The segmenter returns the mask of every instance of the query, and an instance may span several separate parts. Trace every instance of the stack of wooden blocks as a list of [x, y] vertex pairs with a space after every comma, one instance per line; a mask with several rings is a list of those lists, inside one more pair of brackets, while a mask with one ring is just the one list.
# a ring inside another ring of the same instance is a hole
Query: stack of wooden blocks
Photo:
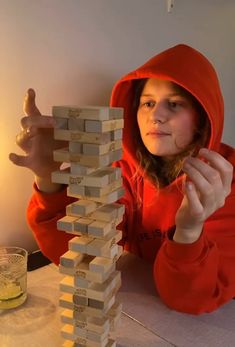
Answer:
[[112, 162], [121, 159], [122, 153], [123, 108], [98, 107], [77, 107], [55, 106], [51, 112], [56, 121], [56, 126], [54, 132], [55, 139], [68, 141], [70, 147], [54, 150], [54, 161], [69, 163], [66, 169], [52, 172], [52, 181], [56, 183], [67, 184], [67, 195], [78, 199], [66, 207], [66, 216], [59, 220], [57, 224], [59, 230], [76, 235], [69, 242], [69, 249], [60, 259], [59, 271], [67, 276], [59, 283], [62, 294], [60, 301], [60, 306], [66, 309], [61, 313], [61, 321], [66, 324], [62, 327], [62, 336], [65, 340], [63, 347], [116, 347], [115, 330], [121, 314], [121, 304], [116, 301], [116, 294], [121, 285], [121, 274], [116, 269], [116, 262], [122, 253], [122, 247], [117, 244], [122, 239], [122, 232], [115, 227], [123, 220], [124, 206], [115, 202], [124, 194], [120, 168], [112, 167]]

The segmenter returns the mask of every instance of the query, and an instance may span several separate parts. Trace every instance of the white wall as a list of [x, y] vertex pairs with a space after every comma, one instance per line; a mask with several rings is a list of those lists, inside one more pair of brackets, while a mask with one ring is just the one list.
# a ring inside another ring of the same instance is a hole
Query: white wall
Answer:
[[19, 151], [14, 143], [15, 135], [20, 130], [19, 121], [22, 114], [22, 100], [27, 87], [34, 87], [38, 94], [38, 104], [43, 114], [50, 114], [51, 105], [62, 104], [108, 104], [111, 88], [116, 79], [143, 63], [148, 58], [164, 49], [181, 42], [192, 45], [206, 55], [213, 63], [219, 75], [225, 99], [226, 115], [224, 141], [234, 146], [234, 117], [235, 101], [234, 88], [235, 74], [234, 67], [235, 47], [233, 43], [235, 32], [235, 2], [231, 0], [176, 0], [172, 13], [167, 13], [166, 0], [0, 0], [0, 158], [1, 162], [0, 179], [0, 244], [19, 244], [30, 249], [36, 248], [25, 221], [25, 209], [31, 193], [32, 174], [25, 169], [14, 167], [8, 160], [8, 152]]

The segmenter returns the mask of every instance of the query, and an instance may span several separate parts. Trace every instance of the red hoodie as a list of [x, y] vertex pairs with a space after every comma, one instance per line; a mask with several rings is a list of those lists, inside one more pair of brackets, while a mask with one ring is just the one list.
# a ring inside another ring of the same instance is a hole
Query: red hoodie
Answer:
[[[235, 297], [235, 187], [233, 178], [232, 193], [227, 197], [225, 205], [213, 214], [204, 224], [203, 232], [198, 240], [191, 244], [180, 244], [169, 239], [168, 232], [175, 226], [175, 215], [182, 201], [183, 197], [180, 187], [182, 186], [182, 177], [179, 177], [169, 185], [159, 190], [139, 171], [136, 178], [138, 164], [133, 141], [133, 122], [136, 122], [136, 116], [132, 114], [133, 90], [133, 80], [143, 78], [158, 78], [172, 81], [180, 85], [196, 97], [206, 111], [211, 125], [211, 136], [208, 147], [217, 151], [234, 165], [235, 161], [235, 152], [233, 148], [220, 143], [223, 127], [223, 100], [215, 70], [205, 57], [195, 50], [185, 45], [177, 45], [154, 57], [141, 67], [122, 78], [114, 87], [111, 99], [111, 106], [123, 107], [125, 111], [125, 121], [123, 137], [123, 159], [113, 164], [122, 168], [125, 194], [119, 201], [125, 204], [126, 210], [122, 225], [123, 235], [123, 244], [126, 249], [154, 263], [153, 274], [157, 289], [162, 299], [169, 307], [178, 311], [196, 314], [213, 311], [221, 305]], [[40, 247], [45, 255], [56, 263], [60, 262], [58, 257], [67, 250], [67, 242], [72, 236], [56, 230], [56, 221], [65, 214], [65, 206], [71, 202], [71, 198], [66, 197], [66, 191], [50, 195], [42, 194], [36, 190], [29, 205], [28, 212], [28, 220]], [[142, 198], [142, 206], [136, 204], [136, 193]]]

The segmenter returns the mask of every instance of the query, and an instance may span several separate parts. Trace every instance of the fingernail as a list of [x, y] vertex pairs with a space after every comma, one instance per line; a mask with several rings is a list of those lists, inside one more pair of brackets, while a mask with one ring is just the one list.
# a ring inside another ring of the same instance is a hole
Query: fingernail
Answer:
[[204, 154], [208, 154], [209, 152], [210, 151], [206, 148], [201, 148], [199, 152], [199, 153]]

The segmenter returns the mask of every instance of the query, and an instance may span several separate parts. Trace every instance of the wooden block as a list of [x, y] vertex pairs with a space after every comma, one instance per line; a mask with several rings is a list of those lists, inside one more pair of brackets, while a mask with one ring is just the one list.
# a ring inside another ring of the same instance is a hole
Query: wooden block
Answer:
[[120, 271], [114, 271], [107, 280], [103, 283], [102, 284], [96, 283], [91, 284], [90, 288], [87, 289], [87, 295], [89, 298], [101, 301], [104, 301], [115, 288], [115, 287], [120, 285], [121, 281], [121, 278]]
[[77, 185], [69, 185], [69, 189], [70, 193], [75, 194], [77, 194], [92, 198], [96, 198], [96, 197], [100, 198], [114, 191], [119, 188], [123, 186], [122, 178], [120, 179], [115, 181], [109, 184], [104, 187], [96, 187]]
[[99, 207], [100, 207], [100, 204], [93, 201], [85, 200], [79, 200], [69, 205], [71, 208], [71, 213], [78, 216], [86, 216], [93, 212]]
[[111, 264], [111, 266], [103, 271], [104, 272], [94, 272], [89, 270], [89, 266], [85, 265], [83, 264], [85, 263], [79, 263], [79, 266], [74, 268], [67, 267], [60, 265], [59, 264], [59, 269], [60, 273], [71, 276], [74, 276], [74, 283], [76, 286], [83, 287], [88, 287], [91, 281], [98, 283], [104, 283], [115, 269], [115, 263]]
[[115, 140], [117, 141], [112, 141], [106, 144], [101, 145], [93, 144], [83, 144], [83, 153], [86, 155], [102, 155], [118, 149], [121, 149], [122, 147], [122, 140]]
[[89, 263], [89, 267], [90, 271], [96, 272], [103, 273], [107, 272], [113, 266], [113, 262], [112, 259], [110, 259], [102, 257], [96, 257]]
[[121, 170], [120, 168], [110, 167], [104, 167], [106, 168], [102, 168], [95, 171], [85, 177], [84, 178], [84, 184], [85, 186], [98, 187], [104, 187], [109, 184], [115, 181], [116, 180], [121, 179]]
[[74, 237], [73, 239], [69, 240], [69, 250], [71, 250], [75, 252], [87, 253], [87, 245], [94, 240], [93, 238], [85, 236], [80, 236], [82, 237]]
[[103, 310], [98, 309], [83, 305], [75, 305], [72, 300], [73, 300], [73, 295], [68, 293], [65, 293], [60, 297], [59, 302], [60, 307], [67, 309], [72, 310], [73, 318], [73, 319], [78, 320], [87, 320], [87, 316], [97, 317], [102, 318], [107, 314], [113, 305], [110, 308], [109, 305]]
[[115, 202], [123, 196], [125, 191], [123, 187], [119, 188], [108, 194], [102, 197], [87, 197], [79, 194], [75, 194], [71, 193], [70, 188], [69, 186], [67, 189], [67, 195], [73, 197], [80, 199], [84, 199], [91, 200], [105, 204], [107, 204]]
[[60, 264], [65, 267], [73, 267], [73, 268], [77, 266], [84, 258], [84, 254], [78, 252], [74, 252], [69, 250], [70, 251], [68, 251], [60, 257]]
[[83, 154], [83, 144], [79, 142], [75, 142], [71, 141], [69, 143], [69, 152], [77, 154]]
[[74, 223], [77, 219], [77, 217], [68, 216], [64, 216], [64, 217], [58, 220], [57, 223], [57, 229], [63, 231], [69, 232], [73, 232], [74, 230]]
[[122, 149], [118, 149], [118, 150], [104, 154], [99, 156], [93, 155], [85, 155], [69, 152], [69, 161], [74, 162], [76, 162], [82, 165], [90, 167], [101, 167], [110, 165], [112, 162], [121, 159], [122, 155]]
[[67, 168], [63, 170], [59, 170], [52, 172], [51, 179], [52, 177], [52, 182], [62, 184], [69, 184], [70, 172], [70, 168]]
[[69, 163], [70, 161], [69, 153], [68, 148], [64, 148], [62, 149], [54, 150], [53, 153], [53, 157], [54, 161], [58, 162], [62, 162]]
[[105, 106], [101, 107], [97, 106], [85, 106], [81, 107], [75, 106], [53, 106], [52, 109], [52, 114], [54, 117], [82, 119], [95, 120], [103, 120], [116, 119], [123, 118], [123, 108], [113, 107], [109, 107]]
[[73, 294], [73, 301], [75, 305], [83, 305], [88, 306], [88, 304], [89, 302], [87, 297], [76, 295], [78, 294]]
[[84, 176], [88, 175], [97, 170], [96, 168], [92, 168], [80, 165], [79, 163], [72, 162], [71, 165], [70, 169], [71, 173], [71, 175], [75, 175]]
[[[79, 287], [76, 286], [76, 282], [75, 278], [71, 276], [67, 276], [60, 281], [60, 291], [73, 295], [72, 300], [73, 304], [78, 304], [74, 302], [74, 297], [78, 296], [81, 297], [85, 297], [99, 301], [104, 301], [107, 299], [109, 300], [117, 292], [116, 288], [121, 286], [121, 282], [120, 271], [113, 271], [105, 282], [101, 283], [97, 283], [91, 282], [89, 283], [87, 288]], [[105, 307], [99, 307], [99, 309], [103, 309]]]
[[[68, 340], [67, 340], [63, 343], [63, 347], [87, 347], [84, 345], [79, 344], [81, 345], [79, 345], [72, 341]], [[107, 345], [104, 347], [116, 347], [117, 345], [116, 346], [116, 341], [112, 339], [108, 339]]]
[[81, 279], [85, 279], [88, 281], [98, 283], [104, 283], [115, 269], [115, 264], [112, 264], [112, 265], [107, 271], [103, 273], [93, 272], [88, 269], [90, 268], [82, 268], [80, 265], [77, 269], [75, 276], [74, 282], [76, 286], [79, 286], [80, 282], [78, 281]]
[[68, 167], [63, 170], [59, 170], [52, 172], [52, 180], [54, 183], [67, 184], [73, 185], [88, 186], [88, 188], [92, 187], [103, 188], [112, 183], [115, 183], [115, 181], [119, 181], [121, 180], [121, 176], [120, 171], [115, 168], [99, 169], [87, 175], [81, 175], [71, 174], [70, 169], [70, 167]]
[[90, 133], [71, 130], [58, 129], [54, 129], [54, 139], [58, 140], [69, 141], [79, 142], [83, 143], [102, 144], [108, 143], [108, 142], [117, 140], [119, 136], [118, 137], [119, 134], [113, 132], [95, 133]]
[[64, 118], [54, 117], [55, 121], [55, 128], [57, 129], [61, 129], [68, 130], [68, 119]]
[[109, 331], [110, 328], [109, 319], [105, 317], [100, 318], [98, 317], [86, 317], [86, 320], [75, 320], [73, 317], [73, 311], [67, 309], [63, 311], [61, 315], [61, 319], [62, 323], [69, 324], [84, 330], [90, 330], [95, 332], [99, 334], [103, 334], [105, 332]]
[[98, 333], [102, 333], [109, 330], [110, 326], [109, 321], [109, 319], [104, 317], [103, 318], [95, 317], [87, 317], [86, 321], [80, 320], [82, 321], [76, 320], [73, 317], [73, 312], [67, 309], [62, 312], [61, 317], [61, 321], [64, 323], [73, 325], [79, 327], [80, 329], [91, 330]]
[[122, 155], [123, 153], [122, 149], [119, 149], [111, 152], [109, 152], [110, 162], [111, 163], [115, 161], [121, 160], [122, 159]]
[[93, 341], [86, 338], [77, 336], [76, 332], [74, 331], [74, 327], [71, 325], [67, 324], [63, 326], [61, 330], [61, 334], [63, 338], [76, 342], [78, 344], [85, 345], [83, 346], [90, 347], [104, 347], [106, 346], [108, 342], [108, 338], [107, 337], [105, 338], [100, 342]]
[[77, 219], [74, 223], [74, 231], [78, 231], [82, 233], [83, 234], [87, 234], [88, 232], [88, 227], [90, 223], [91, 225], [92, 221], [93, 220], [86, 218], [81, 218]]
[[85, 131], [93, 133], [101, 133], [105, 132], [112, 131], [123, 128], [124, 124], [124, 120], [122, 119], [119, 119], [115, 120], [100, 121], [92, 120], [86, 120], [85, 123]]
[[87, 247], [87, 254], [94, 256], [103, 257], [109, 257], [109, 255], [113, 247], [113, 246], [117, 246], [116, 243], [118, 243], [122, 238], [122, 232], [119, 230], [114, 230], [114, 231], [110, 233], [110, 238], [107, 240], [95, 239], [88, 244]]
[[107, 222], [94, 220], [94, 221], [91, 222], [88, 227], [88, 236], [92, 237], [101, 238], [105, 238], [111, 231], [115, 229], [115, 222]]
[[125, 211], [125, 206], [121, 204], [115, 203], [110, 203], [112, 204], [107, 204], [100, 207], [96, 210], [95, 210], [90, 217], [97, 220], [110, 222], [111, 221], [115, 220], [113, 219], [118, 219], [122, 218]]
[[85, 130], [85, 121], [82, 119], [77, 118], [73, 117], [69, 117], [68, 122], [68, 129], [71, 130], [84, 132]]
[[123, 137], [123, 131], [122, 129], [118, 129], [116, 130], [115, 130], [111, 132], [111, 136], [109, 137], [111, 137], [111, 141], [121, 140]]

